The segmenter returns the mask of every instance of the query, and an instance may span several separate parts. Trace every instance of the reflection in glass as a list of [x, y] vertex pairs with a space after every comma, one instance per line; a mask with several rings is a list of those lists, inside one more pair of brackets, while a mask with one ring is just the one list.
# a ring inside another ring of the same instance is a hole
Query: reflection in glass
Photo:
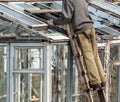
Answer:
[[43, 74], [15, 74], [15, 86], [14, 90], [15, 94], [14, 93], [15, 97], [14, 102], [44, 102], [43, 99], [44, 89], [43, 85], [44, 87], [44, 81], [43, 83], [44, 78]]
[[17, 57], [16, 55], [17, 65], [17, 69], [42, 69], [43, 67], [43, 48], [35, 48], [37, 49], [33, 48], [35, 49], [29, 48], [18, 48], [16, 49], [16, 53]]

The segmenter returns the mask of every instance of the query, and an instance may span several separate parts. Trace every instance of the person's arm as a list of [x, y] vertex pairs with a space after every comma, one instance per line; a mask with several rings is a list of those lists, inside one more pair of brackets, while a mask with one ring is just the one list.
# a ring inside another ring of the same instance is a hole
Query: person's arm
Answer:
[[63, 2], [62, 9], [62, 13], [61, 17], [60, 17], [56, 19], [50, 20], [47, 22], [49, 26], [58, 25], [63, 25], [70, 22], [72, 18], [73, 14], [73, 9], [74, 11], [73, 6], [71, 0], [64, 0]]
[[73, 9], [74, 11], [73, 7], [72, 0], [63, 0], [62, 13], [61, 17], [57, 18], [59, 19], [54, 19], [53, 22], [53, 24], [58, 25], [62, 25], [70, 22], [72, 18], [73, 14]]

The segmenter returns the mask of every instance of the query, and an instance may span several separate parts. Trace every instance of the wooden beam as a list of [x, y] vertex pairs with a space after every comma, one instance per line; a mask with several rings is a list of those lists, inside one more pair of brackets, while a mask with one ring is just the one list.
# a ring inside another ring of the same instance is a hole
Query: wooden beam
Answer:
[[16, 38], [16, 35], [14, 33], [6, 34], [0, 33], [0, 39], [7, 38]]
[[61, 10], [55, 10], [57, 9], [51, 10], [41, 10], [39, 9], [40, 10], [36, 9], [29, 8], [31, 9], [26, 9], [26, 11], [33, 13], [59, 13], [63, 11]]

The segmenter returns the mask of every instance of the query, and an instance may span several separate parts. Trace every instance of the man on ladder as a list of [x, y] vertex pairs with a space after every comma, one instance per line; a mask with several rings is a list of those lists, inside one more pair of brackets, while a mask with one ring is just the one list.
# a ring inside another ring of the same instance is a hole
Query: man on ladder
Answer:
[[63, 0], [63, 6], [62, 11], [63, 9], [62, 15], [61, 17], [57, 19], [51, 20], [48, 21], [48, 25], [52, 26], [55, 25], [72, 24], [72, 29], [73, 27], [74, 32], [76, 35], [77, 42], [82, 52], [82, 54], [84, 58], [85, 63], [87, 72], [87, 77], [88, 75], [90, 87], [94, 89], [104, 87], [106, 82], [105, 75], [100, 59], [98, 53], [97, 45], [96, 40], [95, 30], [93, 26], [93, 22], [88, 12], [88, 5], [86, 1], [84, 0]]

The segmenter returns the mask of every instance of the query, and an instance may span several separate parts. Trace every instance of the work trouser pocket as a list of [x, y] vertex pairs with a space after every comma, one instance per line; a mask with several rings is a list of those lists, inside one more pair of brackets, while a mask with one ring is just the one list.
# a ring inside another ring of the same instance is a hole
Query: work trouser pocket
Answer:
[[92, 37], [92, 28], [85, 30], [85, 32], [84, 33], [87, 38], [92, 39], [93, 35]]

